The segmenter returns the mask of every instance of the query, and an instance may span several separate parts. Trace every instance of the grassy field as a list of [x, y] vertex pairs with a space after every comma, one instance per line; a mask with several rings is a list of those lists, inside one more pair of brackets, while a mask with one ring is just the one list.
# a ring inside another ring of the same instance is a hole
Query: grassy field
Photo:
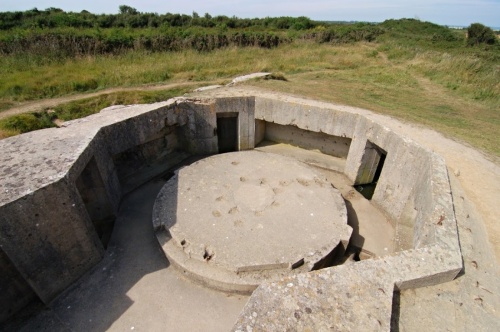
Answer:
[[[463, 31], [434, 32], [423, 29], [424, 23], [409, 22], [422, 26], [410, 29], [387, 28], [387, 32], [372, 42], [334, 43], [322, 43], [309, 39], [301, 39], [273, 48], [243, 47], [227, 47], [208, 52], [189, 50], [173, 52], [129, 51], [116, 55], [83, 56], [56, 60], [40, 58], [32, 55], [0, 56], [0, 111], [27, 101], [117, 87], [180, 82], [198, 82], [225, 83], [235, 76], [261, 71], [283, 74], [289, 81], [263, 80], [247, 83], [270, 89], [328, 101], [361, 107], [431, 127], [451, 137], [457, 138], [498, 157], [500, 150], [497, 132], [500, 128], [500, 51], [498, 47], [465, 47]], [[177, 89], [170, 91], [142, 91], [113, 94], [60, 106], [51, 113], [48, 123], [55, 117], [65, 120], [89, 114], [109, 105], [117, 104], [158, 101], [186, 91]], [[0, 136], [4, 137], [24, 131], [9, 118], [0, 121]], [[34, 129], [39, 121], [47, 124], [47, 116], [23, 115], [32, 118], [19, 121], [31, 121]]]

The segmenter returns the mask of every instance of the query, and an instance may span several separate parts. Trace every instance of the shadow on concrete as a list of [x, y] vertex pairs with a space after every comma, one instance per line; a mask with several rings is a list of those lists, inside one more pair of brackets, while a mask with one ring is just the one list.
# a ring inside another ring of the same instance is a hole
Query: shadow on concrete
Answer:
[[399, 332], [400, 330], [399, 326], [400, 312], [400, 291], [399, 291], [395, 289], [393, 293], [392, 307], [391, 318], [390, 331], [393, 332]]
[[[168, 268], [170, 264], [159, 245], [152, 226], [152, 213], [155, 200], [159, 192], [166, 182], [172, 177], [174, 169], [170, 169], [159, 176], [122, 197], [113, 232], [104, 256], [101, 262], [52, 302], [49, 307], [41, 310], [39, 306], [35, 315], [26, 321], [17, 323], [11, 327], [15, 330], [26, 331], [63, 331], [67, 330], [76, 331], [106, 331], [131, 307], [134, 302], [128, 293], [142, 278], [157, 271]], [[191, 157], [176, 165], [175, 169], [191, 163], [204, 157]], [[175, 206], [177, 201], [177, 195], [171, 195], [169, 203]], [[159, 291], [165, 287], [158, 287]]]
[[352, 227], [353, 231], [352, 232], [351, 238], [349, 242], [349, 246], [352, 246], [357, 248], [362, 249], [365, 241], [365, 239], [360, 233], [360, 227], [358, 217], [356, 212], [352, 204], [349, 200], [344, 199], [348, 217], [348, 225]]
[[151, 224], [151, 214], [156, 195], [166, 181], [162, 179], [153, 181], [141, 187], [123, 198], [110, 242], [104, 258], [92, 271], [77, 282], [69, 289], [52, 303], [51, 307], [60, 320], [70, 325], [71, 330], [86, 330], [105, 331], [134, 303], [126, 293], [144, 276], [169, 266], [169, 264], [157, 242]]

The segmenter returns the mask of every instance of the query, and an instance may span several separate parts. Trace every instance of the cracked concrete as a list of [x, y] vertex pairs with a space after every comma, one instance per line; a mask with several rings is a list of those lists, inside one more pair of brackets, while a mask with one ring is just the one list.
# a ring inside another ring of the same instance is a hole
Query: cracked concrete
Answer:
[[[406, 230], [398, 224], [408, 218], [416, 225], [408, 235], [412, 247], [393, 254], [314, 272], [301, 277], [300, 289], [276, 298], [280, 286], [300, 287], [289, 279], [265, 284], [258, 288], [240, 316], [237, 326], [266, 326], [274, 320], [272, 306], [281, 301], [288, 301], [280, 321], [276, 322], [280, 328], [306, 317], [304, 328], [314, 322], [318, 328], [331, 321], [320, 319], [330, 313], [338, 326], [348, 329], [353, 320], [367, 328], [378, 326], [385, 330], [398, 325], [399, 329], [414, 330], [427, 326], [446, 329], [440, 323], [440, 314], [449, 317], [449, 326], [459, 327], [462, 322], [467, 322], [466, 328], [498, 329], [498, 285], [498, 266], [490, 244], [485, 240], [486, 236], [495, 237], [491, 227], [492, 212], [499, 208], [491, 203], [491, 212], [484, 214], [484, 203], [478, 204], [478, 193], [470, 186], [470, 174], [456, 163], [456, 158], [444, 151], [445, 160], [460, 170], [457, 185], [451, 174], [451, 187], [445, 161], [430, 150], [404, 135], [409, 134], [425, 146], [427, 141], [405, 125], [364, 110], [306, 100], [264, 92], [223, 88], [212, 91], [206, 104], [194, 104], [185, 99], [150, 106], [133, 106], [106, 112], [71, 123], [65, 128], [44, 130], [0, 141], [1, 152], [6, 151], [1, 176], [1, 248], [23, 277], [30, 273], [29, 286], [42, 300], [49, 301], [97, 262], [104, 253], [95, 234], [91, 233], [92, 225], [73, 183], [94, 159], [102, 177], [102, 186], [108, 191], [110, 204], [116, 208], [121, 197], [119, 181], [115, 177], [111, 157], [128, 149], [162, 137], [164, 125], [177, 126], [177, 138], [196, 141], [199, 147], [186, 147], [187, 151], [212, 153], [216, 142], [209, 134], [213, 129], [215, 112], [228, 111], [231, 106], [249, 110], [243, 118], [250, 127], [251, 118], [282, 125], [293, 125], [304, 130], [352, 139], [344, 170], [351, 182], [356, 183], [366, 143], [370, 141], [387, 152], [386, 164], [371, 203], [385, 211], [397, 230]], [[323, 280], [327, 280], [332, 273], [339, 284], [352, 279], [351, 287], [362, 287], [350, 298], [346, 292], [338, 301], [344, 303], [343, 308], [356, 307], [364, 316], [345, 311], [329, 311], [328, 306], [302, 308], [300, 296]], [[83, 255], [93, 258], [77, 269], [59, 270]], [[242, 149], [252, 148], [255, 144], [253, 131], [244, 131]], [[18, 164], [26, 171], [19, 186], [12, 175]], [[71, 222], [59, 229], [55, 212], [66, 216]], [[59, 151], [56, 168], [42, 161], [51, 160], [52, 151]], [[17, 240], [25, 245], [26, 254], [22, 256], [15, 251]], [[42, 254], [34, 270], [30, 258], [34, 251]], [[44, 246], [26, 247], [42, 238], [48, 239]], [[43, 254], [60, 265], [44, 265]], [[449, 282], [463, 269], [460, 244], [463, 251], [465, 268], [456, 280]], [[37, 215], [44, 228], [36, 229], [37, 220], [27, 217]], [[75, 256], [51, 256], [47, 254], [65, 252]], [[67, 193], [64, 200], [53, 200], [59, 193]], [[55, 269], [40, 273], [38, 266]], [[462, 197], [456, 195], [465, 184]], [[429, 320], [415, 319], [426, 314]], [[48, 280], [58, 280], [47, 288]], [[499, 179], [492, 175], [490, 180], [494, 182]], [[52, 257], [61, 257], [65, 264]], [[398, 298], [390, 293], [397, 290]], [[365, 274], [366, 279], [354, 277]], [[33, 240], [25, 240], [32, 233]], [[473, 318], [466, 318], [470, 311]], [[498, 169], [488, 164], [489, 169]], [[476, 169], [483, 169], [479, 163]]]

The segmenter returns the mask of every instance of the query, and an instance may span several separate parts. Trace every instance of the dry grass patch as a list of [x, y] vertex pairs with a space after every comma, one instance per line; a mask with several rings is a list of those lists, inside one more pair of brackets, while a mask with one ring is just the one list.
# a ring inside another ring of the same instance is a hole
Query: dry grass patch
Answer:
[[[289, 81], [277, 80], [258, 80], [250, 84], [307, 97], [366, 108], [384, 114], [426, 125], [453, 137], [466, 141], [474, 146], [499, 156], [497, 133], [500, 126], [500, 91], [499, 53], [462, 48], [440, 50], [434, 45], [426, 49], [421, 45], [407, 45], [402, 41], [387, 40], [376, 43], [364, 42], [340, 45], [324, 44], [298, 40], [292, 43], [271, 49], [255, 48], [228, 48], [207, 52], [187, 51], [159, 53], [131, 52], [117, 56], [101, 56], [66, 60], [61, 63], [51, 62], [41, 66], [0, 57], [0, 65], [10, 62], [11, 67], [1, 66], [0, 71], [4, 79], [0, 81], [0, 107], [19, 100], [28, 100], [83, 91], [90, 91], [113, 87], [123, 87], [154, 83], [195, 82], [205, 81], [206, 85], [227, 83], [236, 76], [262, 71], [277, 73]], [[93, 109], [102, 106], [98, 99]]]

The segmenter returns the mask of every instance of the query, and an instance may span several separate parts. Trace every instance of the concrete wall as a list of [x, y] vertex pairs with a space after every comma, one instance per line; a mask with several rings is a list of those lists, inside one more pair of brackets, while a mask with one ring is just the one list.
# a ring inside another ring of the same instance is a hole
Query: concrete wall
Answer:
[[110, 202], [109, 198], [96, 162], [95, 158], [92, 158], [77, 179], [75, 184], [77, 189], [84, 204], [90, 219], [104, 248], [106, 248], [110, 238], [116, 216], [115, 210], [113, 206]]
[[255, 143], [254, 110], [255, 105], [253, 96], [244, 98], [222, 98], [215, 100], [199, 100], [187, 103], [182, 103], [177, 105], [177, 112], [182, 113], [186, 118], [187, 125], [182, 130], [182, 140], [188, 152], [201, 155], [218, 153], [218, 144], [216, 132], [217, 126], [217, 113], [238, 113], [238, 150], [244, 150], [253, 148]]
[[36, 299], [36, 295], [24, 279], [10, 261], [5, 253], [1, 249], [0, 251], [0, 322], [4, 321], [14, 313], [21, 309], [35, 299]]
[[154, 138], [147, 142], [131, 148], [113, 156], [113, 162], [116, 168], [116, 172], [121, 185], [123, 195], [135, 189], [142, 184], [158, 175], [177, 164], [189, 156], [183, 143], [184, 139], [179, 137], [183, 127], [167, 126], [161, 133], [160, 138]]
[[255, 118], [263, 121], [284, 125], [290, 125], [302, 129], [314, 132], [323, 133], [333, 136], [353, 138], [354, 131], [359, 115], [351, 113], [340, 111], [334, 108], [329, 108], [317, 106], [301, 102], [285, 102], [281, 100], [262, 97], [255, 99]]
[[[99, 213], [111, 215], [117, 211], [122, 193], [121, 187], [112, 156], [159, 135], [165, 126], [167, 115], [162, 105], [151, 106], [125, 107], [119, 112], [105, 111], [99, 114], [67, 123], [65, 128], [43, 130], [0, 141], [2, 163], [0, 167], [0, 245], [9, 264], [3, 264], [2, 277], [7, 279], [2, 285], [9, 285], [10, 293], [3, 293], [0, 303], [3, 315], [6, 307], [10, 308], [2, 318], [13, 313], [35, 295], [46, 304], [97, 263], [102, 257], [104, 250], [93, 222], [104, 216]], [[182, 124], [182, 116], [175, 116], [176, 124]], [[169, 112], [175, 115], [175, 109], [171, 107]], [[93, 197], [98, 191], [99, 200]], [[11, 301], [14, 295], [19, 301]]]
[[[43, 130], [0, 141], [0, 244], [6, 271], [1, 276], [17, 290], [1, 299], [0, 309], [10, 305], [9, 298], [19, 296], [19, 302], [12, 305], [11, 309], [36, 294], [46, 304], [98, 262], [104, 251], [92, 221], [92, 213], [84, 202], [85, 192], [97, 188], [106, 198], [107, 211], [117, 212], [123, 191], [123, 168], [126, 163], [119, 157], [131, 153], [147, 153], [143, 161], [156, 158], [157, 151], [166, 152], [164, 167], [168, 166], [172, 151], [177, 147], [189, 153], [209, 154], [218, 152], [217, 139], [215, 135], [217, 113], [238, 112], [239, 150], [250, 149], [263, 138], [264, 131], [269, 137], [287, 138], [286, 128], [293, 127], [292, 131], [310, 146], [346, 157], [345, 173], [354, 184], [359, 180], [368, 141], [387, 152], [385, 163], [372, 200], [392, 218], [402, 240], [399, 246], [403, 251], [380, 264], [399, 269], [398, 274], [391, 274], [396, 286], [400, 288], [417, 287], [453, 279], [461, 268], [461, 259], [446, 167], [440, 157], [358, 113], [343, 111], [331, 105], [290, 98], [285, 101], [266, 97], [241, 96], [212, 99], [174, 99], [164, 103], [116, 107], [86, 118], [68, 122], [64, 128]], [[87, 187], [79, 182], [89, 163], [100, 178], [99, 185]], [[350, 142], [349, 150], [339, 150], [339, 146]]]
[[246, 98], [237, 97], [235, 98], [221, 98], [217, 99], [215, 105], [214, 105], [216, 113], [234, 112], [238, 112], [238, 134], [239, 138], [238, 143], [238, 151], [253, 149], [255, 146], [255, 116], [254, 112], [255, 108], [255, 97], [244, 97]]
[[[11, 314], [35, 295], [47, 304], [63, 290], [97, 263], [102, 257], [104, 249], [98, 235], [102, 231], [100, 222], [116, 213], [123, 194], [130, 190], [126, 178], [134, 178], [134, 185], [139, 185], [150, 179], [154, 173], [142, 178], [128, 172], [134, 167], [157, 162], [160, 170], [169, 168], [191, 153], [208, 154], [217, 153], [217, 138], [214, 134], [217, 112], [239, 112], [239, 150], [248, 149], [254, 147], [254, 97], [199, 101], [174, 100], [154, 105], [145, 105], [114, 107], [85, 118], [67, 122], [63, 128], [43, 130], [0, 141], [0, 148], [3, 153], [0, 178], [2, 190], [0, 194], [0, 244], [7, 262], [3, 276], [9, 280], [3, 284], [12, 286], [12, 294], [5, 294], [1, 299], [1, 309]], [[20, 299], [17, 303], [11, 301], [12, 295]], [[141, 160], [129, 160], [139, 155]]]
[[255, 146], [256, 146], [262, 142], [265, 138], [266, 128], [266, 121], [265, 121], [257, 119], [255, 121]]
[[[435, 244], [435, 224], [441, 217], [436, 215], [435, 202], [446, 198], [437, 199], [437, 193], [450, 193], [446, 168], [432, 152], [360, 114], [339, 111], [334, 107], [329, 108], [317, 106], [308, 101], [291, 99], [287, 102], [268, 98], [256, 98], [256, 106], [255, 115], [257, 119], [258, 127], [262, 127], [261, 121], [265, 121], [265, 138], [299, 145], [302, 138], [306, 137], [304, 145], [321, 149], [328, 136], [334, 139], [343, 139], [345, 143], [350, 142], [344, 173], [350, 178], [353, 184], [366, 183], [364, 168], [369, 168], [374, 172], [376, 167], [369, 167], [374, 160], [368, 156], [371, 150], [367, 146], [375, 146], [384, 150], [386, 159], [371, 202], [381, 207], [390, 218], [397, 232], [396, 247], [403, 250]], [[442, 214], [448, 216], [454, 220], [453, 211], [448, 211]], [[454, 234], [448, 234], [448, 237], [454, 238]]]
[[396, 134], [387, 128], [378, 124], [359, 114], [339, 111], [333, 107], [329, 108], [310, 105], [307, 101], [296, 102], [292, 101], [284, 102], [280, 100], [265, 98], [257, 98], [255, 104], [255, 118], [266, 121], [266, 132], [269, 132], [270, 123], [294, 127], [316, 133], [332, 136], [336, 139], [344, 139], [343, 145], [350, 139], [352, 139], [346, 161], [345, 173], [355, 185], [362, 181], [363, 157], [365, 155], [367, 142], [371, 142], [387, 152], [385, 163], [374, 194], [372, 198], [373, 202], [381, 207], [391, 218], [394, 222], [400, 218], [410, 196], [414, 191], [422, 172], [429, 167], [429, 151], [409, 140]]
[[398, 220], [402, 215], [405, 206], [410, 196], [414, 191], [422, 172], [426, 170], [429, 166], [429, 160], [430, 152], [411, 141], [394, 133], [387, 128], [363, 117], [359, 117], [353, 133], [354, 137], [348, 157], [346, 161], [345, 174], [356, 184], [363, 182], [362, 173], [360, 171], [364, 166], [363, 161], [363, 157], [367, 152], [366, 148], [367, 142], [371, 142], [383, 149], [387, 153], [385, 163], [372, 199], [372, 201], [378, 205], [394, 220]]
[[[346, 161], [345, 172], [353, 184], [366, 182], [364, 169], [374, 174], [376, 161], [368, 148], [375, 145], [387, 152], [385, 162], [372, 201], [383, 209], [392, 220], [397, 231], [396, 247], [402, 250], [391, 255], [362, 261], [352, 265], [339, 266], [282, 280], [263, 283], [252, 295], [232, 330], [261, 329], [266, 330], [294, 328], [307, 326], [313, 329], [326, 329], [332, 326], [341, 326], [347, 329], [368, 330], [388, 330], [391, 324], [391, 310], [394, 291], [433, 285], [453, 280], [461, 270], [463, 265], [447, 170], [443, 159], [412, 141], [371, 120], [368, 112], [344, 112], [333, 106], [291, 97], [276, 99], [266, 97], [256, 99], [256, 118], [266, 122], [266, 132], [270, 123], [292, 126], [310, 131], [351, 138], [352, 142]], [[339, 312], [333, 304], [342, 302], [342, 308], [356, 308], [362, 306], [364, 310]], [[307, 316], [300, 310], [306, 306]], [[321, 296], [317, 296], [318, 289], [322, 290]], [[352, 289], [358, 290], [353, 297]]]
[[74, 183], [69, 183], [65, 178], [30, 194], [21, 199], [2, 207], [0, 217], [2, 248], [17, 270], [23, 277], [42, 301], [48, 303], [62, 290], [67, 287], [101, 259], [104, 250]]
[[289, 125], [281, 125], [279, 124], [266, 122], [265, 127], [265, 139], [273, 142], [284, 143], [310, 150], [317, 150], [325, 154], [341, 158], [346, 158], [348, 154], [351, 142], [350, 138], [334, 136], [319, 132], [315, 132], [302, 129]]

